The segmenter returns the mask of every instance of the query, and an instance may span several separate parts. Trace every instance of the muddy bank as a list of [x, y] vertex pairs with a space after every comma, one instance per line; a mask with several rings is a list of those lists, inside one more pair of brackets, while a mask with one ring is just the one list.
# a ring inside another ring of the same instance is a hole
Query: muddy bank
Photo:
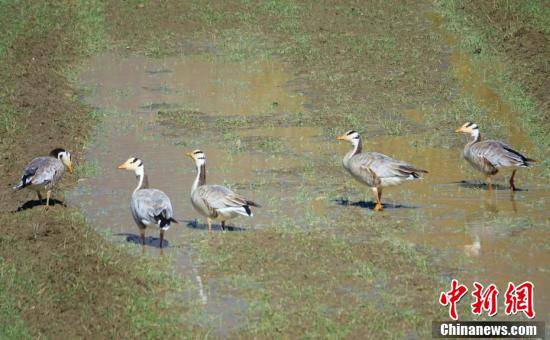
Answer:
[[[350, 146], [333, 141], [325, 126], [292, 126], [292, 116], [309, 110], [306, 104], [312, 99], [296, 94], [290, 86], [293, 80], [276, 61], [249, 61], [245, 63], [227, 63], [198, 56], [178, 58], [151, 59], [143, 57], [130, 57], [109, 53], [93, 59], [80, 77], [80, 81], [90, 94], [84, 99], [99, 110], [108, 112], [105, 123], [98, 127], [94, 143], [88, 148], [86, 159], [96, 170], [70, 194], [72, 203], [81, 205], [91, 224], [117, 242], [134, 242], [137, 230], [128, 211], [128, 200], [135, 184], [133, 176], [115, 171], [115, 165], [132, 155], [142, 157], [153, 187], [163, 190], [171, 197], [176, 213], [185, 223], [173, 227], [167, 234], [170, 247], [165, 251], [175, 254], [174, 268], [181, 273], [199, 277], [191, 294], [197, 294], [204, 283], [210, 313], [222, 310], [221, 300], [237, 310], [220, 317], [225, 328], [239, 327], [239, 317], [248, 302], [237, 299], [230, 294], [208, 297], [209, 292], [219, 291], [220, 278], [211, 278], [207, 283], [201, 276], [202, 269], [198, 258], [188, 258], [193, 252], [192, 240], [200, 240], [204, 233], [205, 220], [193, 211], [188, 199], [190, 186], [195, 176], [194, 167], [183, 153], [200, 147], [207, 155], [208, 182], [227, 185], [264, 205], [252, 219], [241, 218], [231, 222], [239, 230], [250, 232], [284, 226], [305, 230], [322, 227], [352, 242], [371, 238], [369, 228], [350, 233], [343, 227], [348, 223], [360, 225], [369, 218], [386, 219], [405, 226], [394, 235], [438, 254], [437, 258], [460, 257], [458, 276], [463, 280], [490, 280], [500, 285], [525, 274], [525, 268], [530, 268], [529, 278], [542, 288], [546, 285], [543, 273], [544, 261], [545, 205], [550, 189], [546, 184], [522, 180], [520, 192], [509, 193], [506, 186], [499, 185], [495, 193], [489, 193], [480, 178], [460, 157], [461, 147], [450, 149], [444, 147], [411, 145], [410, 140], [423, 140], [428, 133], [420, 131], [402, 136], [384, 136], [380, 131], [364, 132], [365, 150], [373, 150], [411, 161], [431, 171], [424, 180], [386, 191], [384, 195], [386, 212], [373, 216], [370, 192], [352, 181], [341, 168], [341, 159]], [[417, 110], [411, 109], [405, 112], [404, 124], [418, 124], [422, 119]], [[465, 88], [484, 86], [479, 78], [469, 77], [467, 67], [463, 73]], [[515, 144], [529, 146], [524, 133], [518, 128], [517, 133], [509, 132]], [[155, 245], [156, 231], [152, 230], [149, 254], [158, 254]], [[548, 306], [548, 300], [543, 296], [538, 304], [544, 311]], [[500, 99], [488, 94], [488, 105]], [[497, 103], [494, 110], [508, 110]], [[455, 63], [467, 66], [467, 59]], [[504, 183], [504, 178], [499, 176], [497, 181]], [[515, 261], [499, 261], [511, 257]]]
[[[70, 70], [102, 44], [101, 11], [95, 2], [78, 3], [63, 1], [36, 3], [32, 1], [0, 4], [0, 24], [6, 30], [0, 39], [0, 72], [3, 82], [0, 92], [0, 148], [2, 156], [0, 167], [0, 222], [2, 229], [0, 240], [0, 296], [2, 303], [0, 310], [0, 338], [58, 337], [62, 334], [72, 338], [101, 337], [135, 337], [148, 331], [170, 336], [177, 329], [155, 330], [150, 325], [169, 322], [170, 314], [165, 314], [165, 308], [153, 303], [153, 296], [162, 300], [161, 291], [169, 287], [167, 276], [153, 277], [149, 264], [121, 249], [99, 235], [86, 224], [76, 210], [58, 203], [45, 214], [34, 192], [24, 191], [13, 193], [11, 188], [18, 179], [25, 164], [34, 157], [47, 154], [54, 148], [61, 146], [71, 151], [79, 172], [83, 165], [82, 146], [96, 120], [88, 106], [82, 104], [67, 79]], [[67, 174], [54, 198], [64, 202], [63, 191], [76, 183], [77, 176]], [[135, 318], [139, 315], [146, 315], [138, 323]], [[165, 267], [157, 261], [157, 268]]]

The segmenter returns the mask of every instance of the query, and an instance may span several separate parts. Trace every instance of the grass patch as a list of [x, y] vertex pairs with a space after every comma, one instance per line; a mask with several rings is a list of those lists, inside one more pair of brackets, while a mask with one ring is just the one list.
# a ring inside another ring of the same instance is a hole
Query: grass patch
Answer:
[[[430, 277], [430, 271], [414, 249], [392, 242], [351, 243], [346, 239], [319, 229], [305, 231], [283, 228], [273, 228], [252, 233], [236, 233], [215, 237], [206, 244], [199, 239], [202, 263], [208, 270], [204, 276], [235, 278], [226, 282], [224, 289], [238, 294], [249, 302], [250, 308], [248, 318], [258, 322], [248, 322], [242, 335], [262, 337], [277, 334], [314, 337], [379, 336], [404, 336], [413, 325], [419, 326], [419, 336], [427, 336], [429, 328], [421, 319], [427, 320], [421, 296], [432, 292], [426, 285], [426, 276]], [[387, 260], [387, 252], [404, 266], [418, 265], [409, 261], [421, 261], [424, 265], [413, 273], [405, 274]], [[411, 296], [406, 297], [393, 291], [403, 284], [414, 286]], [[389, 324], [400, 326], [389, 331]], [[247, 285], [247, 290], [238, 289]]]
[[[270, 111], [259, 119], [218, 118], [201, 117], [201, 136], [194, 136], [195, 143], [205, 142], [233, 151], [240, 151], [248, 140], [238, 137], [238, 129], [268, 126], [313, 126], [323, 128], [328, 138], [354, 128], [375, 139], [383, 135], [402, 135], [425, 128], [429, 134], [410, 134], [410, 145], [443, 147], [459, 155], [464, 144], [452, 131], [468, 120], [475, 120], [484, 127], [484, 134], [497, 138], [506, 138], [506, 131], [515, 121], [494, 117], [491, 105], [481, 105], [474, 91], [466, 91], [450, 59], [453, 52], [464, 53], [472, 74], [480, 74], [475, 83], [485, 84], [508, 104], [508, 99], [488, 82], [492, 72], [481, 73], [482, 66], [494, 60], [479, 62], [476, 49], [487, 50], [482, 39], [470, 33], [467, 45], [449, 46], [444, 32], [435, 30], [426, 14], [436, 9], [430, 4], [411, 1], [356, 3], [329, 2], [319, 6], [316, 2], [264, 1], [255, 2], [241, 1], [211, 3], [207, 6], [172, 1], [145, 4], [147, 11], [138, 10], [135, 2], [113, 2], [108, 3], [110, 21], [118, 43], [136, 53], [149, 53], [154, 47], [156, 56], [201, 54], [223, 60], [240, 61], [276, 57], [284, 62], [295, 76], [297, 85], [314, 102], [310, 110], [294, 114], [272, 115]], [[246, 299], [250, 311], [235, 334], [262, 337], [280, 334], [311, 337], [408, 337], [425, 337], [429, 328], [428, 321], [434, 314], [433, 302], [442, 280], [436, 261], [422, 248], [403, 240], [404, 222], [377, 216], [366, 209], [350, 210], [340, 215], [325, 216], [309, 209], [292, 216], [289, 206], [310, 201], [315, 197], [332, 202], [346, 200], [347, 195], [360, 195], [364, 190], [348, 182], [343, 183], [339, 155], [319, 159], [301, 155], [305, 164], [287, 171], [300, 173], [296, 178], [284, 171], [260, 173], [263, 178], [246, 185], [265, 188], [269, 195], [262, 203], [276, 219], [276, 226], [267, 226], [270, 230], [216, 235], [192, 244], [200, 253], [208, 279], [225, 284], [219, 291]], [[272, 138], [257, 147], [263, 152], [276, 153], [286, 149]], [[400, 113], [412, 109], [421, 111], [420, 123], [407, 120]], [[513, 110], [530, 111], [529, 104], [517, 101], [524, 94], [517, 92], [517, 100], [509, 102]], [[270, 194], [268, 186], [283, 187], [285, 201]], [[462, 259], [454, 260], [444, 271], [456, 273]], [[182, 127], [198, 128], [197, 121], [184, 117]], [[398, 293], [410, 288], [415, 301]], [[509, 79], [496, 77], [493, 84], [500, 86]], [[415, 225], [420, 231], [426, 221], [423, 215]], [[297, 190], [289, 198], [285, 185]], [[398, 335], [388, 333], [388, 329], [398, 329]], [[287, 183], [280, 179], [284, 175], [292, 179]], [[178, 39], [162, 40], [167, 35]], [[417, 301], [430, 301], [425, 306]], [[335, 202], [331, 209], [338, 210]]]
[[[450, 52], [443, 33], [436, 33], [422, 14], [433, 9], [430, 5], [414, 1], [377, 2], [373, 4], [328, 2], [323, 7], [312, 1], [242, 1], [202, 3], [182, 1], [132, 1], [70, 2], [66, 1], [1, 3], [0, 22], [7, 32], [0, 40], [0, 72], [6, 84], [0, 91], [0, 146], [7, 159], [1, 181], [7, 189], [30, 155], [47, 154], [46, 140], [69, 148], [79, 155], [87, 134], [98, 115], [82, 105], [68, 84], [82, 58], [105, 48], [111, 42], [129, 52], [155, 56], [205, 54], [221, 62], [278, 57], [295, 73], [299, 87], [313, 100], [311, 111], [288, 114], [269, 108], [259, 117], [208, 117], [194, 110], [157, 107], [160, 121], [184, 129], [205, 131], [200, 137], [241, 153], [248, 140], [237, 138], [237, 128], [317, 125], [333, 137], [353, 128], [371, 134], [403, 135], [411, 126], [398, 113], [411, 108], [421, 108], [425, 125], [435, 130], [427, 142], [458, 150], [463, 145], [448, 135], [466, 120], [477, 120], [491, 136], [504, 137], [501, 129], [514, 123], [498, 121], [474, 94], [465, 91], [453, 66], [449, 72], [441, 65]], [[267, 230], [200, 237], [193, 245], [200, 253], [207, 280], [227, 283], [218, 291], [244, 299], [250, 309], [234, 335], [257, 337], [289, 336], [322, 337], [427, 337], [435, 313], [432, 302], [440, 287], [440, 272], [426, 251], [400, 238], [406, 223], [352, 207], [335, 220], [309, 209], [300, 217], [301, 226], [293, 216], [281, 216], [278, 225]], [[36, 209], [13, 214], [23, 197], [16, 200], [3, 198], [0, 222], [7, 226], [0, 242], [3, 296], [7, 298], [0, 315], [10, 326], [1, 330], [9, 336], [52, 336], [63, 333], [73, 337], [179, 337], [206, 334], [211, 326], [197, 327], [205, 309], [192, 302], [185, 305], [173, 303], [174, 294], [184, 289], [164, 262], [160, 271], [153, 271], [149, 262], [111, 245], [88, 228], [78, 214], [58, 206], [48, 216]], [[546, 9], [536, 4], [504, 7], [504, 13], [518, 11], [517, 30], [480, 31], [471, 26], [456, 2], [440, 3], [447, 19], [446, 28], [463, 37], [456, 50], [468, 55], [468, 68], [517, 112], [523, 113], [522, 122], [539, 148], [535, 156], [548, 160], [547, 117], [528, 96], [536, 87], [516, 85], [516, 69], [501, 68], [508, 61], [497, 53], [490, 36], [514, 38], [524, 24], [547, 33]], [[297, 182], [283, 183], [276, 172], [247, 185], [259, 187], [278, 186], [298, 187], [296, 197], [282, 202], [272, 195], [264, 203], [271, 214], [280, 215], [284, 205], [311, 200], [311, 188], [321, 200], [336, 201], [344, 195], [358, 195], [363, 191], [341, 180], [340, 157], [304, 160], [297, 179], [281, 172]], [[254, 151], [283, 154], [288, 146], [276, 137], [263, 139]], [[80, 167], [77, 176], [94, 175], [94, 163]], [[273, 165], [285, 161], [280, 157], [273, 157]], [[5, 189], [1, 189], [2, 197], [10, 197]], [[117, 96], [129, 96], [123, 90]]]
[[[516, 122], [506, 122], [510, 124], [520, 124], [527, 132], [530, 138], [536, 146], [536, 153], [533, 157], [541, 160], [542, 174], [546, 177], [550, 176], [550, 164], [549, 160], [550, 138], [547, 133], [550, 126], [548, 100], [548, 85], [546, 81], [548, 66], [548, 52], [544, 49], [548, 36], [549, 9], [541, 1], [521, 2], [502, 1], [491, 3], [470, 2], [466, 4], [452, 0], [438, 2], [446, 22], [444, 27], [458, 38], [458, 47], [471, 56], [471, 74], [484, 74], [483, 82], [498, 94], [506, 104], [510, 106], [516, 117]], [[476, 50], [481, 52], [473, 55]]]
[[[21, 312], [16, 298], [10, 293], [14, 291], [14, 288], [19, 289], [27, 284], [17, 273], [17, 268], [13, 265], [6, 264], [3, 259], [0, 259], [0, 298], [2, 299], [2, 303], [0, 307], [0, 337], [7, 339], [31, 339], [31, 334], [24, 321], [21, 317]], [[7, 242], [10, 240], [2, 238], [1, 242]]]
[[[126, 249], [115, 246], [88, 227], [80, 215], [71, 209], [56, 204], [47, 214], [39, 207], [15, 212], [32, 195], [24, 191], [13, 195], [10, 188], [30, 158], [47, 153], [55, 147], [62, 146], [71, 151], [77, 162], [91, 126], [101, 119], [101, 113], [95, 112], [80, 103], [69, 82], [82, 58], [105, 48], [109, 39], [106, 34], [103, 1], [65, 1], [41, 1], [0, 2], [0, 23], [5, 30], [0, 39], [0, 74], [4, 82], [0, 92], [0, 149], [5, 161], [1, 176], [0, 223], [4, 226], [0, 242], [0, 337], [10, 339], [65, 336], [72, 338], [94, 337], [107, 338], [165, 337], [174, 338], [183, 336], [193, 330], [193, 326], [185, 327], [180, 315], [182, 304], [175, 304], [175, 294], [181, 291], [182, 285], [170, 268], [167, 258], [155, 262], [155, 271], [150, 262], [132, 254]], [[78, 167], [76, 176], [65, 175], [67, 181], [74, 183], [75, 177], [92, 175], [94, 171], [94, 163], [84, 163]]]

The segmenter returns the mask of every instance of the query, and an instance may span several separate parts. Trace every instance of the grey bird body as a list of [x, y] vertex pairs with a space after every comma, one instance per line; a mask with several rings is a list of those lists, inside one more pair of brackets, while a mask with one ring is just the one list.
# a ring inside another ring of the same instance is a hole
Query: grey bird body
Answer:
[[208, 227], [210, 232], [212, 220], [220, 220], [223, 230], [227, 220], [237, 217], [241, 215], [251, 217], [253, 214], [250, 207], [260, 207], [258, 204], [239, 195], [228, 188], [218, 185], [206, 185], [206, 157], [203, 152], [198, 149], [193, 152], [187, 153], [195, 162], [197, 169], [197, 175], [191, 189], [191, 193], [190, 197], [192, 205], [197, 212], [207, 218]]
[[191, 202], [196, 211], [200, 213], [200, 214], [213, 220], [217, 220], [218, 219], [224, 221], [234, 218], [240, 215], [247, 216], [253, 216], [249, 206], [258, 206], [253, 202], [248, 200], [225, 187], [217, 185], [201, 185], [191, 192]]
[[486, 176], [489, 188], [492, 189], [490, 176], [497, 174], [500, 168], [512, 168], [513, 172], [509, 180], [510, 190], [515, 190], [514, 177], [518, 168], [531, 166], [535, 160], [528, 158], [519, 152], [515, 150], [509, 145], [503, 142], [495, 140], [481, 140], [481, 136], [477, 124], [468, 122], [455, 131], [470, 134], [472, 138], [465, 146], [463, 152], [463, 157], [472, 167], [481, 172]]
[[404, 181], [417, 179], [421, 178], [420, 174], [427, 171], [419, 169], [405, 162], [397, 160], [383, 154], [375, 152], [368, 152], [366, 153], [348, 154], [343, 161], [344, 168], [358, 181], [370, 187], [386, 187], [400, 184]]
[[46, 190], [46, 202], [45, 209], [49, 208], [49, 203], [51, 192], [55, 187], [62, 177], [67, 167], [71, 173], [73, 168], [70, 153], [60, 148], [56, 148], [50, 152], [49, 156], [38, 157], [33, 159], [24, 169], [20, 181], [13, 189], [16, 190], [27, 188], [36, 192], [39, 200], [42, 200], [41, 191]]
[[14, 189], [18, 190], [24, 188], [28, 188], [35, 191], [44, 190], [52, 190], [62, 177], [65, 171], [65, 167], [59, 159], [49, 156], [35, 158], [25, 167], [20, 181]]
[[138, 179], [138, 184], [132, 194], [130, 205], [132, 216], [136, 224], [140, 230], [140, 236], [143, 244], [145, 244], [145, 228], [152, 226], [157, 226], [160, 230], [160, 247], [163, 247], [164, 232], [170, 228], [172, 222], [177, 223], [173, 216], [173, 211], [170, 199], [162, 190], [148, 188], [148, 182], [143, 163], [139, 158], [131, 157], [124, 163], [118, 166], [118, 169], [124, 169], [134, 171]]
[[500, 141], [494, 140], [486, 140], [484, 141], [472, 141], [465, 146], [463, 153], [464, 158], [476, 169], [486, 175], [495, 175], [499, 170], [499, 168], [509, 167], [513, 168], [530, 166], [532, 161], [520, 153], [514, 150], [508, 145]]
[[141, 189], [136, 191], [132, 194], [131, 205], [131, 210], [134, 220], [140, 229], [144, 229], [149, 226], [156, 226], [163, 230], [168, 230], [170, 227], [170, 223], [163, 223], [163, 221], [171, 221], [173, 218], [173, 212], [170, 200], [164, 192], [156, 189]]
[[355, 180], [372, 188], [376, 201], [375, 210], [383, 210], [381, 199], [383, 188], [400, 184], [405, 181], [420, 179], [422, 173], [427, 173], [427, 171], [416, 167], [406, 162], [394, 159], [386, 155], [376, 152], [362, 152], [362, 144], [360, 136], [357, 132], [351, 130], [336, 139], [340, 140], [344, 140], [348, 141], [353, 145], [353, 149], [347, 153], [343, 160], [343, 166], [351, 175]]

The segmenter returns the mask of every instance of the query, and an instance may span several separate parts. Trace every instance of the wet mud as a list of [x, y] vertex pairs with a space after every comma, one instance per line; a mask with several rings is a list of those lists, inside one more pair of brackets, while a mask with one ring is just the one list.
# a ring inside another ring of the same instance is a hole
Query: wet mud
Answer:
[[[524, 181], [522, 174], [536, 169], [518, 171], [519, 192], [511, 193], [506, 188], [506, 180], [499, 175], [497, 190], [489, 193], [480, 178], [460, 156], [462, 149], [414, 146], [410, 141], [424, 138], [422, 134], [392, 137], [363, 134], [365, 151], [377, 151], [405, 160], [430, 171], [423, 180], [384, 191], [385, 211], [373, 218], [371, 190], [353, 181], [341, 167], [341, 160], [350, 147], [326, 135], [326, 126], [283, 126], [277, 123], [254, 127], [222, 124], [226, 117], [253, 117], [266, 120], [293, 115], [308, 109], [308, 99], [295, 93], [289, 86], [293, 80], [282, 65], [272, 60], [238, 63], [221, 63], [201, 57], [154, 59], [109, 53], [93, 58], [78, 80], [87, 93], [84, 100], [106, 114], [104, 121], [97, 129], [93, 143], [87, 147], [86, 160], [93, 168], [89, 177], [81, 181], [76, 189], [68, 195], [70, 202], [80, 206], [93, 226], [116, 242], [135, 242], [138, 232], [129, 212], [129, 199], [137, 182], [132, 173], [115, 170], [116, 166], [131, 156], [142, 157], [152, 187], [165, 191], [171, 199], [176, 217], [181, 221], [166, 233], [168, 247], [163, 251], [174, 256], [174, 267], [178, 272], [195, 277], [195, 289], [189, 293], [208, 305], [207, 311], [218, 318], [215, 322], [221, 330], [239, 327], [239, 315], [246, 313], [247, 302], [231, 296], [219, 296], [216, 292], [221, 282], [203, 280], [190, 241], [205, 232], [204, 219], [194, 212], [189, 201], [190, 188], [195, 175], [194, 165], [184, 152], [201, 148], [207, 155], [207, 183], [226, 185], [263, 205], [252, 219], [240, 218], [228, 223], [238, 231], [248, 232], [272, 226], [306, 228], [313, 224], [338, 231], [346, 221], [385, 217], [391, 220], [406, 221], [407, 227], [397, 232], [401, 238], [430, 249], [441, 262], [446, 258], [463, 258], [458, 275], [463, 281], [479, 280], [505, 286], [508, 280], [531, 279], [540, 292], [549, 288], [545, 276], [549, 259], [545, 250], [548, 231], [548, 214], [546, 210], [550, 189], [548, 185]], [[481, 91], [480, 79], [464, 76], [464, 90], [476, 93], [495, 114], [513, 115], [489, 92]], [[158, 110], [175, 110], [199, 112], [189, 129], [159, 123]], [[158, 256], [158, 230], [148, 230], [147, 254]], [[530, 145], [521, 132], [514, 129], [508, 132], [514, 145]], [[421, 110], [411, 109], [404, 113], [405, 118], [419, 124], [422, 116]], [[452, 61], [460, 72], [467, 74], [467, 62], [457, 57]], [[546, 311], [550, 302], [544, 295], [538, 304]]]

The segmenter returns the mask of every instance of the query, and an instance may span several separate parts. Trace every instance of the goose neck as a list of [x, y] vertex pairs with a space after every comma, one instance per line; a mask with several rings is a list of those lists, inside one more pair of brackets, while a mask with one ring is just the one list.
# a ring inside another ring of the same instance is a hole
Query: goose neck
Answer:
[[138, 179], [138, 184], [136, 188], [134, 189], [134, 193], [142, 189], [148, 188], [149, 184], [148, 182], [148, 178], [144, 171], [142, 167], [140, 167], [135, 172]]
[[479, 142], [481, 140], [481, 136], [479, 131], [480, 130], [476, 129], [472, 131], [471, 135], [471, 139], [469, 143], [468, 144], [470, 145]]
[[362, 143], [361, 139], [354, 139], [356, 140], [352, 140], [352, 142], [353, 148], [347, 153], [345, 157], [345, 161], [347, 161], [357, 154], [361, 153], [362, 151]]
[[205, 163], [201, 163], [203, 164], [197, 164], [197, 174], [194, 182], [192, 186], [191, 192], [194, 192], [198, 187], [206, 184], [206, 167]]

